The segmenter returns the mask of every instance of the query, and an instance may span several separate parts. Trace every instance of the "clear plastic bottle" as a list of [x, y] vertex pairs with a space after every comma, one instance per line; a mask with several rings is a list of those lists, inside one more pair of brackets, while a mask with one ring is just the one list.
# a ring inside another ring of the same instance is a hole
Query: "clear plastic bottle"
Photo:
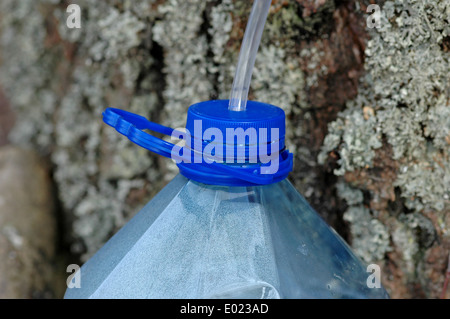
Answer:
[[[286, 178], [292, 167], [292, 160], [284, 146], [284, 112], [277, 107], [249, 101], [245, 112], [228, 111], [228, 101], [208, 101], [190, 107], [187, 126], [203, 117], [203, 133], [210, 127], [220, 127], [225, 133], [225, 127], [240, 125], [259, 127], [277, 127], [282, 130], [279, 136], [280, 168], [276, 173], [253, 181], [256, 166], [261, 168], [264, 164], [211, 164], [178, 163], [181, 173], [174, 179], [81, 268], [81, 289], [67, 289], [65, 298], [322, 298], [388, 298], [384, 288], [368, 288], [366, 267], [362, 264], [336, 232], [324, 222]], [[146, 129], [158, 130], [169, 135], [170, 129], [156, 126], [137, 116], [117, 111], [105, 116], [106, 122], [138, 144], [166, 156], [169, 150], [162, 141], [144, 139], [140, 132]], [[222, 171], [215, 171], [216, 165], [229, 167]], [[202, 140], [206, 145], [218, 141]], [[234, 174], [240, 168], [247, 171]], [[274, 142], [266, 136], [268, 144]], [[230, 145], [223, 145], [225, 152]]]
[[[230, 100], [210, 101], [195, 104], [189, 107], [185, 133], [149, 121], [140, 116], [116, 109], [107, 109], [104, 113], [104, 121], [135, 143], [153, 152], [176, 160], [181, 173], [174, 179], [81, 268], [81, 288], [68, 289], [64, 298], [251, 298], [388, 298], [384, 288], [367, 288], [367, 270], [336, 232], [325, 223], [286, 179], [293, 166], [293, 156], [285, 147], [285, 112], [276, 106], [247, 100], [253, 67], [271, 0], [255, 0], [243, 42]], [[183, 139], [184, 146], [175, 145], [148, 134], [146, 129]]]

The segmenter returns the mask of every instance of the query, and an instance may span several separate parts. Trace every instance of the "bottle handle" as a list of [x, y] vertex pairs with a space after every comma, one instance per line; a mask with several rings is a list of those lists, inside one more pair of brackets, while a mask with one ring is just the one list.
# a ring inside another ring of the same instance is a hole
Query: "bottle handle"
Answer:
[[107, 108], [103, 113], [103, 121], [117, 130], [121, 134], [125, 136], [134, 143], [148, 150], [165, 157], [171, 158], [171, 150], [175, 145], [154, 136], [144, 131], [144, 130], [148, 130], [166, 135], [172, 135], [175, 130], [171, 128], [149, 121], [145, 117], [119, 109], [113, 108]]
[[[145, 117], [119, 109], [113, 108], [107, 108], [103, 113], [103, 121], [114, 128], [121, 134], [125, 136], [134, 143], [144, 148], [162, 156], [173, 159], [179, 162], [177, 165], [192, 170], [205, 170], [205, 168], [220, 172], [248, 182], [262, 185], [272, 183], [274, 179], [274, 174], [262, 174], [253, 166], [232, 166], [215, 162], [211, 159], [213, 163], [207, 163], [203, 161], [200, 163], [193, 163], [190, 158], [184, 157], [177, 154], [173, 154], [172, 150], [175, 144], [165, 141], [143, 131], [148, 130], [166, 135], [172, 136], [174, 132], [183, 133], [171, 128], [149, 121]], [[292, 154], [285, 150], [280, 155], [284, 158], [282, 168], [277, 175], [288, 172], [292, 170]]]

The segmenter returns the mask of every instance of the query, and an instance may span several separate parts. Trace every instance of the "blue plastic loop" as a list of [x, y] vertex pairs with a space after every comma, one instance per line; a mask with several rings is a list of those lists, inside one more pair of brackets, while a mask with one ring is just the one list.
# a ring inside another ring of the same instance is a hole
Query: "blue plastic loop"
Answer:
[[111, 108], [107, 108], [103, 113], [103, 121], [107, 124], [113, 127], [120, 133], [126, 136], [134, 143], [157, 154], [170, 158], [171, 156], [171, 151], [174, 146], [174, 144], [165, 141], [143, 131], [144, 130], [149, 130], [166, 135], [171, 135], [175, 130], [171, 128], [149, 121], [142, 116], [119, 109]]
[[148, 130], [166, 135], [181, 135], [183, 132], [149, 121], [145, 117], [119, 109], [113, 108], [107, 108], [103, 113], [103, 121], [107, 124], [113, 127], [121, 134], [125, 136], [134, 143], [157, 154], [173, 159], [179, 162], [177, 165], [180, 169], [180, 173], [186, 177], [205, 184], [237, 186], [264, 185], [274, 183], [286, 178], [293, 167], [293, 155], [283, 148], [279, 155], [279, 166], [277, 172], [273, 174], [262, 174], [261, 171], [270, 164], [232, 164], [232, 165], [215, 162], [213, 157], [211, 158], [204, 154], [199, 154], [213, 161], [211, 164], [204, 161], [200, 163], [195, 163], [190, 156], [181, 155], [173, 153], [172, 150], [175, 145], [143, 131]]

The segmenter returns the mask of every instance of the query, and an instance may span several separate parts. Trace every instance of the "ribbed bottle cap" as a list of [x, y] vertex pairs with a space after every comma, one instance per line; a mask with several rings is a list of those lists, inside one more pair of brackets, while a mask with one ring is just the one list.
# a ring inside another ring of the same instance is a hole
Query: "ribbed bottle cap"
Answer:
[[[232, 111], [228, 109], [229, 100], [213, 100], [199, 103], [192, 105], [188, 111], [186, 128], [194, 139], [201, 139], [204, 144], [210, 142], [204, 139], [205, 133], [208, 129], [214, 128], [220, 130], [225, 141], [227, 136], [227, 129], [231, 129], [231, 132], [237, 132], [236, 129], [241, 129], [245, 132], [249, 133], [248, 128], [253, 129], [257, 134], [258, 144], [270, 144], [278, 141], [281, 151], [285, 146], [285, 112], [280, 108], [276, 106], [264, 103], [253, 101], [248, 101], [246, 111]], [[277, 134], [271, 134], [276, 130]], [[248, 147], [253, 145], [245, 145]]]
[[[293, 168], [293, 155], [285, 147], [285, 113], [281, 108], [267, 104], [248, 100], [246, 111], [229, 111], [227, 100], [216, 100], [198, 103], [191, 106], [188, 111], [186, 131], [177, 130], [149, 121], [145, 117], [119, 109], [109, 108], [103, 112], [103, 120], [133, 142], [142, 147], [163, 156], [171, 158], [176, 161], [181, 173], [186, 177], [198, 182], [214, 185], [239, 186], [268, 185], [285, 179]], [[146, 131], [151, 131], [182, 139], [184, 143], [173, 144], [155, 136]]]

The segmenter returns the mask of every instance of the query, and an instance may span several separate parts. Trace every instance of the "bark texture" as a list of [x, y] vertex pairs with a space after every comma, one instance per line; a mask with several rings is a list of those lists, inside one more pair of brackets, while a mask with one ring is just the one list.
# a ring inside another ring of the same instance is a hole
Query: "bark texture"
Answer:
[[[349, 242], [363, 261], [380, 264], [384, 283], [392, 296], [401, 298], [438, 297], [442, 288], [450, 244], [449, 218], [450, 202], [450, 77], [450, 3], [444, 0], [378, 1], [381, 8], [380, 28], [368, 28], [368, 0], [274, 0], [255, 65], [250, 98], [283, 107], [288, 117], [288, 146], [295, 154], [295, 169], [289, 178], [318, 212]], [[34, 147], [51, 163], [66, 224], [65, 232], [73, 254], [81, 254], [83, 260], [92, 254], [120, 227], [177, 173], [177, 169], [170, 161], [159, 158], [134, 145], [101, 122], [101, 112], [108, 106], [125, 108], [171, 127], [183, 127], [188, 106], [204, 100], [228, 97], [241, 42], [251, 6], [251, 1], [217, 0], [76, 1], [82, 9], [81, 29], [69, 29], [66, 24], [68, 2], [55, 0], [25, 1], [3, 0], [0, 5], [0, 82], [15, 114], [16, 123], [9, 137], [12, 143]]]
[[21, 298], [50, 298], [61, 297], [64, 286], [58, 272], [58, 266], [56, 258], [57, 238], [57, 231], [54, 210], [54, 199], [51, 191], [52, 187], [47, 168], [34, 152], [17, 148], [9, 145], [0, 147], [0, 262], [0, 299]]

